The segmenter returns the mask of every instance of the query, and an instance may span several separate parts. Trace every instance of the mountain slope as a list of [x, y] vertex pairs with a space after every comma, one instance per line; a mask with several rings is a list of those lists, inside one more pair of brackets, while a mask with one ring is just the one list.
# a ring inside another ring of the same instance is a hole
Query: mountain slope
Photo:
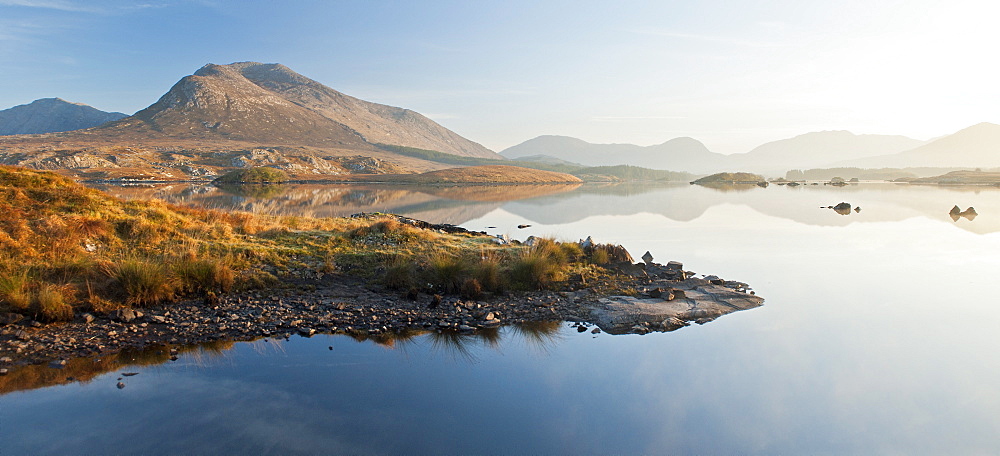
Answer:
[[759, 170], [800, 169], [817, 167], [835, 162], [895, 153], [915, 148], [925, 142], [903, 136], [885, 135], [857, 135], [848, 131], [823, 131], [803, 134], [792, 138], [765, 143], [744, 154], [734, 154], [729, 156], [730, 162], [734, 169]]
[[914, 149], [897, 153], [842, 162], [850, 166], [871, 167], [1000, 167], [1000, 125], [984, 122], [961, 130], [953, 134], [942, 137]]
[[718, 169], [725, 162], [725, 156], [711, 152], [699, 141], [686, 137], [676, 138], [662, 144], [645, 147], [631, 144], [594, 144], [575, 138], [560, 136], [540, 136], [504, 150], [500, 154], [509, 158], [517, 158], [526, 156], [543, 155], [591, 166], [598, 166], [626, 164], [654, 169], [702, 172]]
[[46, 98], [37, 100], [25, 105], [21, 105], [0, 111], [0, 135], [37, 134], [77, 130], [96, 126], [126, 117], [126, 114], [115, 112], [105, 112], [84, 104], [68, 102], [59, 98]]
[[155, 103], [131, 117], [97, 129], [93, 133], [130, 137], [218, 139], [368, 150], [379, 143], [431, 149], [455, 155], [498, 158], [496, 154], [482, 146], [466, 139], [413, 111], [368, 102], [345, 95], [297, 73], [280, 64], [242, 62], [226, 65], [207, 64], [192, 75], [183, 78]]

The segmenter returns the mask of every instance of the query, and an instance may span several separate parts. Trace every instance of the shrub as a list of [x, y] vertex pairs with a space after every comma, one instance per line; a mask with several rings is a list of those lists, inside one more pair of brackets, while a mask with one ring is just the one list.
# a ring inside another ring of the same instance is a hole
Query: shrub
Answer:
[[273, 184], [286, 182], [289, 178], [287, 173], [279, 169], [267, 167], [257, 167], [253, 168], [236, 170], [228, 173], [216, 179], [214, 182], [224, 184], [243, 184], [250, 183], [254, 184], [269, 183]]

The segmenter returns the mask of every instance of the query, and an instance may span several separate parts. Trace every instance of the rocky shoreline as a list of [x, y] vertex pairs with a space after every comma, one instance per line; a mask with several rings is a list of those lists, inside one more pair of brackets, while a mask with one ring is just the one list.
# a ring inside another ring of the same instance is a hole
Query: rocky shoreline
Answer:
[[48, 363], [55, 369], [65, 365], [70, 359], [90, 357], [98, 358], [119, 352], [158, 346], [181, 346], [217, 341], [242, 341], [268, 337], [311, 336], [318, 333], [375, 336], [416, 330], [467, 333], [518, 323], [561, 320], [592, 324], [611, 334], [671, 331], [692, 323], [705, 323], [727, 313], [759, 306], [764, 302], [740, 282], [725, 281], [713, 276], [699, 279], [674, 261], [662, 266], [648, 261], [636, 264], [626, 262], [611, 266], [615, 280], [637, 291], [635, 296], [611, 296], [571, 280], [564, 290], [510, 293], [479, 300], [462, 300], [457, 297], [421, 294], [414, 298], [367, 286], [358, 278], [340, 275], [296, 283], [287, 288], [227, 295], [212, 302], [185, 301], [166, 306], [138, 310], [122, 309], [106, 315], [78, 314], [73, 321], [49, 325], [8, 315], [0, 328], [0, 376], [20, 366]]

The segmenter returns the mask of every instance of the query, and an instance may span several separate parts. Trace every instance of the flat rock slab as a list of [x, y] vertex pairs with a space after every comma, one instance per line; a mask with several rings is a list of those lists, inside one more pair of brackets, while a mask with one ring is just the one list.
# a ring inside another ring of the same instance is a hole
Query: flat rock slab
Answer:
[[762, 306], [764, 298], [701, 279], [692, 278], [681, 281], [665, 281], [656, 285], [683, 291], [683, 297], [679, 296], [671, 300], [649, 297], [611, 296], [589, 303], [590, 321], [606, 332], [612, 334], [643, 334], [655, 331], [663, 332], [675, 330], [688, 325], [692, 322], [703, 324], [730, 313]]

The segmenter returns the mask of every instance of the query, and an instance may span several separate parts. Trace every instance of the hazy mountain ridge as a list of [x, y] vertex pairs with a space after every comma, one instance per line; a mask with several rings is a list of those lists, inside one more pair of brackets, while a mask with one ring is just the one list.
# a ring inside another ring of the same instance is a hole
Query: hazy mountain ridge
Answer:
[[857, 135], [848, 131], [839, 130], [807, 133], [786, 139], [769, 142], [759, 146], [746, 153], [728, 155], [729, 165], [739, 169], [766, 171], [811, 168], [829, 165], [833, 162], [895, 153], [915, 148], [923, 145], [924, 141], [897, 135], [881, 135], [867, 134]]
[[85, 104], [69, 102], [59, 98], [43, 98], [24, 105], [19, 105], [8, 109], [0, 110], [0, 135], [39, 134], [77, 130], [93, 127], [128, 116], [124, 113], [103, 111]]
[[865, 167], [876, 167], [897, 166], [901, 163], [914, 167], [1000, 167], [1000, 125], [984, 122], [966, 128], [952, 134], [938, 138], [918, 147], [893, 154], [888, 154], [841, 162], [837, 165]]
[[662, 144], [644, 147], [632, 144], [594, 144], [576, 138], [561, 136], [541, 136], [501, 151], [501, 155], [511, 158], [542, 155], [589, 165], [606, 164], [620, 164], [707, 174], [716, 172], [745, 171], [781, 176], [791, 170], [810, 170], [853, 167], [866, 169], [883, 168], [895, 169], [1000, 167], [1000, 124], [980, 123], [952, 134], [925, 141], [898, 135], [855, 134], [847, 131], [827, 131], [807, 133], [791, 138], [765, 143], [746, 153], [726, 155], [713, 153], [697, 140], [685, 137], [673, 139]]
[[632, 144], [594, 144], [575, 138], [563, 136], [546, 135], [535, 138], [501, 151], [501, 155], [509, 158], [542, 155], [590, 166], [601, 166], [625, 164], [654, 169], [699, 172], [707, 172], [719, 166], [725, 160], [724, 155], [711, 152], [699, 141], [687, 137], [675, 138], [664, 143], [650, 146], [640, 146]]

